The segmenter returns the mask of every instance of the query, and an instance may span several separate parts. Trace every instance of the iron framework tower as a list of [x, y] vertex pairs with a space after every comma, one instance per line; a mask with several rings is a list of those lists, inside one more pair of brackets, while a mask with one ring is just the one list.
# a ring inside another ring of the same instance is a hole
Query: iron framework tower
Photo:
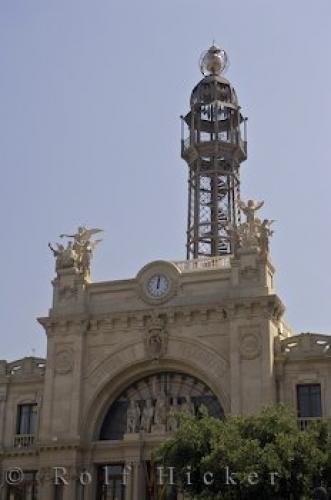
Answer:
[[213, 44], [200, 58], [200, 68], [204, 77], [192, 91], [190, 102], [190, 110], [182, 120], [181, 156], [189, 166], [188, 191], [187, 254], [187, 259], [224, 255], [232, 253], [233, 247], [228, 228], [235, 228], [240, 221], [240, 210], [238, 204], [240, 193], [240, 165], [247, 157], [246, 120], [241, 113], [235, 90], [225, 78], [221, 76], [227, 65], [227, 57], [226, 52]]

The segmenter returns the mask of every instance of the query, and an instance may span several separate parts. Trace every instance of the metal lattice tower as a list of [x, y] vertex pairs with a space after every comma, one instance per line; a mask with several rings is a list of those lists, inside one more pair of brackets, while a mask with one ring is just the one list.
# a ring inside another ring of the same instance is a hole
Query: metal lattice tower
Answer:
[[221, 74], [226, 68], [228, 60], [225, 51], [214, 45], [201, 56], [200, 67], [204, 77], [192, 91], [190, 102], [190, 110], [182, 120], [182, 130], [181, 151], [182, 157], [187, 163], [189, 168], [188, 191], [187, 259], [230, 254], [233, 250], [227, 227], [236, 227], [240, 220], [240, 211], [238, 205], [240, 193], [240, 163], [247, 159], [246, 120], [241, 113], [235, 90]]

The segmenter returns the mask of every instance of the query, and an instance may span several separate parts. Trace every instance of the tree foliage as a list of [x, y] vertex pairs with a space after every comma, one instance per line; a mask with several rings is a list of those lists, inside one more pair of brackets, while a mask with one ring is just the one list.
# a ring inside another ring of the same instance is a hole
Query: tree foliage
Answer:
[[197, 417], [184, 414], [179, 415], [179, 427], [174, 437], [166, 441], [158, 450], [158, 460], [165, 468], [174, 467], [175, 482], [180, 485], [180, 489], [192, 497], [206, 500], [211, 499], [235, 499], [254, 500], [258, 499], [279, 500], [311, 499], [315, 488], [321, 485], [331, 487], [331, 451], [330, 426], [325, 422], [315, 423], [302, 432], [298, 427], [296, 418], [285, 406], [279, 405], [265, 409], [256, 415], [240, 417], [231, 416], [221, 420], [208, 416], [204, 410]]

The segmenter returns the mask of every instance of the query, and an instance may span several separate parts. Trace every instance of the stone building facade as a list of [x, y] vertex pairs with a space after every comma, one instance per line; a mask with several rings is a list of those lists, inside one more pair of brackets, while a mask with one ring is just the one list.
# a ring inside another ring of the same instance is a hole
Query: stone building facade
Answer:
[[[53, 281], [53, 303], [47, 316], [38, 319], [47, 336], [47, 359], [31, 357], [12, 362], [0, 361], [0, 463], [2, 478], [0, 499], [78, 500], [113, 499], [138, 500], [152, 498], [151, 471], [153, 464], [153, 449], [176, 429], [178, 411], [195, 412], [202, 403], [215, 416], [252, 413], [269, 404], [284, 402], [297, 410], [300, 427], [304, 427], [313, 419], [331, 417], [331, 337], [310, 333], [296, 334], [283, 320], [284, 306], [274, 287], [274, 268], [270, 259], [268, 240], [272, 232], [263, 233], [263, 223], [255, 216], [259, 206], [240, 201], [239, 207], [247, 220], [228, 227], [228, 249], [178, 262], [156, 261], [149, 263], [131, 279], [93, 283], [90, 276], [90, 260], [95, 244], [91, 239], [99, 231], [82, 228], [68, 239], [74, 243], [52, 249], [56, 258], [56, 275]], [[169, 492], [168, 498], [177, 498], [176, 492]], [[20, 472], [24, 470], [24, 481], [20, 481]]]

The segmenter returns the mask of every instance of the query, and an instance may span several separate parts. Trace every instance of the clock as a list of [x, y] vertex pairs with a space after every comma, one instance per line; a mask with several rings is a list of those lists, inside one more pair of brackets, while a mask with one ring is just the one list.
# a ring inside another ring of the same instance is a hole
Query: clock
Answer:
[[156, 273], [151, 276], [147, 281], [146, 286], [146, 290], [149, 296], [153, 298], [158, 299], [165, 297], [169, 293], [170, 289], [170, 280], [165, 274], [161, 273]]
[[145, 302], [153, 306], [167, 302], [169, 300], [177, 294], [179, 287], [180, 270], [174, 263], [160, 260], [149, 263], [138, 272], [136, 280], [137, 291], [141, 299]]

